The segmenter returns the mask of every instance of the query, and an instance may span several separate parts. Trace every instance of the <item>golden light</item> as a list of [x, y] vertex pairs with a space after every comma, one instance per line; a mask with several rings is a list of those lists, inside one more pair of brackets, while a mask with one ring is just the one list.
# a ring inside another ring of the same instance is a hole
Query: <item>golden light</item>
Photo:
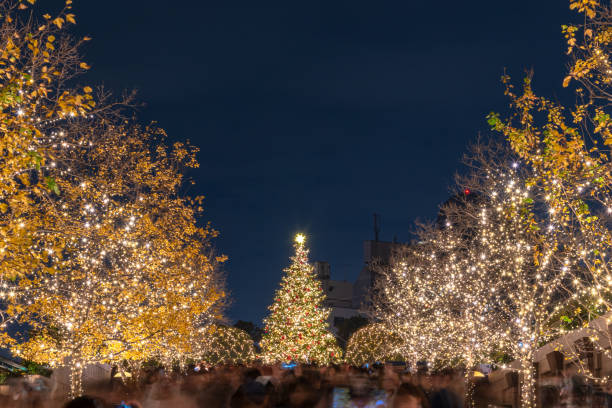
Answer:
[[295, 240], [297, 243], [302, 244], [305, 242], [305, 237], [302, 233], [296, 235]]

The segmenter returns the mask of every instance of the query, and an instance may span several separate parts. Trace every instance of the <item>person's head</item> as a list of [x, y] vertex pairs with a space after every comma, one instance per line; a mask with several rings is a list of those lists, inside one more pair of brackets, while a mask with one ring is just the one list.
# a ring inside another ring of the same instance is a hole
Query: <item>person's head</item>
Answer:
[[296, 381], [289, 386], [288, 395], [288, 399], [291, 407], [312, 407], [316, 405], [319, 399], [319, 392], [307, 378], [303, 377], [298, 377]]
[[261, 371], [257, 368], [249, 368], [244, 371], [245, 382], [253, 381], [258, 377], [262, 375]]
[[540, 400], [543, 407], [551, 407], [558, 406], [559, 402], [559, 393], [557, 389], [553, 387], [541, 387], [540, 392]]
[[364, 397], [370, 394], [371, 388], [370, 380], [366, 371], [355, 371], [349, 378], [349, 383], [350, 393], [351, 397], [356, 398]]
[[397, 387], [400, 383], [399, 377], [394, 371], [386, 370], [379, 378], [379, 388], [384, 390], [389, 393], [392, 393]]
[[304, 377], [313, 387], [318, 389], [321, 385], [322, 377], [321, 373], [317, 370], [313, 369], [307, 369], [303, 371], [302, 377]]
[[87, 396], [82, 396], [75, 398], [65, 404], [63, 408], [106, 408], [106, 403], [102, 400], [98, 398]]
[[403, 383], [397, 390], [396, 394], [393, 400], [393, 408], [423, 408], [424, 402], [424, 398], [423, 394], [418, 387], [409, 383]]
[[429, 383], [431, 387], [435, 390], [442, 389], [440, 388], [445, 388], [444, 379], [444, 378], [441, 371], [432, 371], [428, 377], [429, 377]]
[[414, 383], [427, 390], [431, 390], [433, 387], [433, 383], [435, 376], [433, 375], [429, 375], [425, 372], [417, 372], [415, 376], [411, 377], [414, 382]]
[[241, 386], [231, 399], [231, 408], [251, 408], [264, 407], [267, 405], [269, 397], [265, 387], [260, 383], [256, 381], [249, 381]]

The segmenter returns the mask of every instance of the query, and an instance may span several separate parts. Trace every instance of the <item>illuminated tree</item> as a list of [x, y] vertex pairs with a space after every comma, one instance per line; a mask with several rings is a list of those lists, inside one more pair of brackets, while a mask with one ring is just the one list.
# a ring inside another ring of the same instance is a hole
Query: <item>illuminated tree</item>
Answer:
[[470, 179], [465, 181], [471, 190], [481, 195], [484, 199], [477, 202], [467, 202], [455, 212], [455, 219], [474, 225], [474, 232], [467, 255], [470, 263], [475, 270], [474, 279], [490, 287], [490, 294], [483, 299], [484, 305], [494, 313], [502, 330], [495, 330], [500, 347], [520, 363], [522, 407], [532, 406], [534, 402], [535, 381], [533, 369], [535, 352], [540, 345], [559, 335], [561, 326], [553, 319], [559, 309], [565, 307], [579, 291], [574, 279], [581, 274], [574, 241], [559, 227], [563, 222], [549, 205], [544, 191], [540, 185], [531, 183], [533, 170], [529, 165], [519, 164], [503, 147], [501, 151], [477, 151], [477, 156], [468, 162], [474, 170]]
[[528, 163], [521, 162], [505, 145], [498, 146], [492, 145], [475, 149], [475, 154], [467, 163], [474, 170], [470, 178], [462, 180], [469, 188], [482, 196], [483, 200], [465, 203], [455, 214], [456, 218], [475, 225], [469, 256], [479, 280], [490, 286], [490, 295], [485, 298], [487, 308], [493, 311], [502, 330], [496, 330], [500, 347], [520, 364], [522, 406], [533, 406], [535, 383], [533, 368], [537, 348], [564, 333], [564, 328], [558, 313], [588, 295], [591, 280], [585, 270], [581, 255], [582, 247], [576, 230], [569, 226], [565, 214], [556, 207], [545, 184], [537, 180], [538, 171]]
[[337, 347], [335, 339], [328, 329], [328, 323], [329, 309], [322, 306], [325, 296], [320, 283], [316, 276], [313, 268], [308, 262], [308, 250], [304, 245], [305, 237], [300, 234], [296, 236], [295, 246], [296, 254], [291, 258], [292, 262], [290, 267], [284, 270], [286, 274], [282, 279], [280, 286], [275, 295], [274, 303], [269, 307], [271, 313], [264, 321], [264, 333], [261, 343], [262, 357], [265, 363], [287, 362], [291, 361], [309, 363], [328, 364], [341, 358], [341, 350]]
[[6, 317], [23, 323], [5, 337], [17, 355], [56, 366], [69, 365], [72, 371], [72, 394], [80, 394], [80, 375], [84, 364], [105, 362], [143, 361], [171, 350], [181, 353], [190, 352], [189, 334], [220, 317], [224, 297], [223, 284], [217, 265], [225, 259], [214, 255], [211, 240], [218, 234], [208, 225], [198, 226], [202, 199], [183, 196], [181, 192], [186, 182], [182, 170], [197, 167], [196, 148], [178, 142], [170, 148], [164, 145], [164, 131], [153, 127], [142, 128], [121, 119], [115, 104], [105, 103], [106, 95], [101, 93], [95, 105], [89, 86], [79, 92], [66, 85], [77, 74], [89, 67], [78, 59], [78, 45], [63, 30], [67, 22], [75, 22], [70, 0], [57, 17], [43, 16], [45, 22], [39, 26], [26, 16], [25, 23], [17, 15], [29, 2], [0, 2], [2, 25], [0, 29], [4, 49], [0, 56], [0, 103], [4, 103], [1, 148], [3, 166], [0, 184], [0, 232], [4, 237], [0, 253], [0, 277]]
[[506, 146], [491, 145], [478, 147], [466, 162], [473, 172], [460, 180], [460, 191], [452, 202], [442, 208], [443, 224], [420, 233], [420, 243], [413, 248], [410, 256], [399, 257], [384, 277], [382, 288], [387, 287], [379, 313], [382, 320], [410, 344], [417, 343], [416, 350], [423, 359], [452, 363], [457, 357], [468, 365], [488, 361], [495, 350], [507, 353], [519, 363], [522, 377], [521, 388], [522, 407], [533, 406], [535, 383], [533, 368], [535, 352], [540, 345], [563, 334], [564, 329], [559, 318], [559, 312], [589, 293], [585, 288], [590, 283], [581, 261], [580, 244], [564, 225], [564, 219], [549, 202], [547, 191], [534, 180], [534, 170], [530, 165], [518, 162]]
[[[592, 319], [609, 312], [612, 305], [612, 271], [611, 264], [612, 236], [609, 228], [612, 211], [611, 189], [612, 185], [612, 166], [609, 147], [612, 143], [612, 122], [609, 109], [612, 69], [610, 65], [610, 50], [612, 42], [610, 3], [597, 0], [570, 0], [570, 8], [584, 14], [583, 24], [562, 26], [567, 41], [570, 60], [570, 70], [562, 85], [566, 87], [576, 85], [574, 90], [577, 102], [574, 107], [565, 107], [533, 92], [531, 77], [526, 78], [520, 92], [515, 91], [509, 77], [504, 76], [503, 81], [513, 109], [513, 116], [502, 120], [498, 114], [492, 113], [488, 118], [492, 128], [505, 136], [516, 154], [533, 168], [529, 183], [538, 185], [545, 194], [549, 208], [556, 216], [557, 226], [573, 241], [587, 278], [577, 280], [581, 295], [568, 310], [562, 315], [569, 328], [588, 325]], [[593, 346], [610, 358], [610, 331], [591, 328], [594, 332], [588, 334], [593, 340]], [[594, 376], [583, 366], [585, 374]]]
[[431, 272], [435, 273], [439, 270], [430, 266], [431, 257], [425, 247], [431, 247], [429, 242], [424, 241], [416, 248], [404, 248], [401, 253], [395, 255], [390, 266], [378, 267], [379, 278], [376, 282], [378, 295], [374, 304], [375, 308], [375, 317], [379, 319], [394, 333], [402, 339], [400, 350], [405, 359], [414, 367], [418, 361], [427, 361], [442, 364], [448, 362], [447, 352], [454, 349], [448, 345], [447, 340], [452, 337], [448, 331], [453, 329], [454, 323], [452, 319], [448, 319], [448, 310], [442, 307], [443, 297], [438, 286], [440, 282]]
[[[65, 24], [75, 22], [74, 15], [70, 13], [71, 1], [67, 1], [64, 9], [54, 17], [45, 14], [43, 23], [37, 24], [30, 17], [28, 8], [34, 1], [5, 1], [0, 1], [0, 117], [0, 211], [0, 286], [0, 299], [13, 296], [14, 292], [6, 284], [40, 267], [47, 261], [47, 253], [36, 247], [34, 237], [55, 214], [40, 211], [39, 203], [48, 201], [57, 191], [55, 180], [46, 174], [46, 169], [53, 165], [53, 148], [42, 141], [47, 132], [64, 119], [100, 113], [93, 100], [90, 86], [79, 89], [66, 87], [66, 83], [76, 74], [87, 69], [88, 65], [80, 61], [76, 50], [81, 43], [69, 40], [61, 36]], [[0, 329], [15, 317], [15, 310], [6, 310], [1, 313]]]
[[359, 315], [345, 319], [336, 326], [337, 331], [336, 336], [338, 343], [341, 348], [346, 349], [347, 342], [354, 332], [360, 328], [367, 325], [369, 321], [366, 317]]
[[259, 327], [249, 321], [238, 320], [233, 327], [245, 331], [252, 338], [255, 343], [258, 343], [261, 339], [262, 333], [263, 335], [263, 330]]
[[356, 366], [361, 366], [367, 363], [371, 364], [377, 362], [400, 360], [404, 359], [399, 351], [402, 344], [401, 340], [398, 336], [383, 325], [379, 323], [375, 323], [360, 328], [351, 336], [348, 342], [345, 355], [345, 360], [350, 364]]
[[[426, 361], [436, 368], [451, 367], [461, 363], [472, 369], [478, 362], [482, 362], [495, 346], [492, 335], [496, 326], [495, 319], [484, 300], [489, 293], [490, 287], [484, 282], [479, 280], [468, 255], [469, 247], [473, 235], [472, 226], [448, 218], [451, 208], [447, 205], [443, 210], [446, 216], [443, 227], [437, 225], [423, 225], [419, 233], [419, 242], [403, 249], [394, 256], [390, 266], [378, 267], [379, 275], [374, 313], [390, 330], [402, 339], [402, 345], [398, 348], [406, 360], [414, 366], [420, 361]], [[459, 200], [466, 199], [461, 192]]]
[[612, 67], [609, 59], [612, 42], [609, 26], [611, 19], [611, 10], [609, 2], [602, 2], [598, 0], [569, 0], [570, 8], [584, 14], [583, 24], [579, 25], [572, 24], [562, 26], [568, 47], [567, 54], [570, 55], [571, 63], [568, 75], [563, 82], [563, 86], [567, 87], [572, 79], [578, 81], [592, 99], [605, 102], [612, 100], [610, 89], [612, 82]]
[[243, 330], [233, 327], [213, 325], [208, 331], [207, 336], [201, 339], [200, 347], [196, 350], [200, 352], [199, 358], [206, 363], [210, 365], [229, 364], [249, 364], [255, 360], [255, 350], [252, 338]]
[[[197, 327], [218, 317], [220, 300], [223, 296], [216, 270], [217, 259], [211, 254], [210, 239], [217, 233], [208, 227], [196, 227], [197, 203], [178, 194], [183, 183], [179, 168], [196, 165], [193, 150], [179, 143], [168, 151], [162, 143], [160, 131], [129, 126], [94, 126], [90, 121], [88, 131], [65, 127], [60, 143], [68, 147], [65, 156], [58, 157], [55, 178], [62, 193], [54, 198], [53, 205], [63, 209], [58, 215], [63, 231], [40, 234], [39, 244], [44, 248], [46, 238], [65, 240], [61, 253], [49, 252], [48, 261], [58, 272], [50, 275], [33, 273], [18, 281], [23, 297], [15, 296], [14, 305], [22, 309], [21, 318], [33, 332], [28, 339], [14, 348], [18, 354], [35, 361], [44, 361], [54, 365], [69, 363], [73, 371], [73, 392], [78, 394], [81, 368], [88, 363], [145, 360], [169, 350], [189, 350], [189, 336]], [[92, 143], [79, 143], [81, 138]]]

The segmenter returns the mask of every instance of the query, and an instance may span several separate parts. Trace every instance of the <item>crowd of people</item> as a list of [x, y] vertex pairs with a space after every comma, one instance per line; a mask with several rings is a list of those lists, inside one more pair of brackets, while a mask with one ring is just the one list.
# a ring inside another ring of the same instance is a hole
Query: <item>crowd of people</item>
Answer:
[[[88, 388], [85, 395], [70, 401], [55, 401], [44, 397], [44, 386], [0, 397], [0, 406], [10, 408], [157, 408], [167, 407], [178, 408], [329, 408], [459, 408], [465, 406], [466, 382], [463, 372], [448, 370], [430, 373], [413, 372], [392, 366], [380, 366], [356, 368], [347, 366], [313, 367], [299, 365], [294, 367], [271, 366], [249, 367], [222, 367], [210, 368], [192, 367], [186, 372], [167, 372], [162, 369], [149, 370], [134, 378], [124, 381], [114, 378], [111, 382]], [[591, 389], [580, 379], [567, 377], [554, 386], [550, 384], [540, 388], [540, 407], [612, 407], [612, 395], [604, 391]], [[472, 403], [478, 406], [496, 406], [481, 400], [487, 393], [486, 387], [477, 386], [472, 391]]]
[[462, 383], [454, 372], [447, 371], [425, 376], [417, 375], [389, 366], [379, 366], [367, 368], [357, 368], [345, 366], [317, 367], [301, 366], [285, 367], [280, 366], [191, 368], [186, 372], [167, 372], [163, 369], [151, 370], [125, 382], [115, 377], [110, 383], [86, 389], [86, 395], [68, 402], [50, 401], [44, 398], [44, 390], [21, 391], [0, 399], [0, 406], [13, 408], [61, 408], [95, 408], [118, 407], [145, 408], [179, 407], [192, 408], [208, 407], [229, 408], [325, 408], [329, 407], [348, 408], [392, 407], [411, 408], [458, 408], [462, 406]]

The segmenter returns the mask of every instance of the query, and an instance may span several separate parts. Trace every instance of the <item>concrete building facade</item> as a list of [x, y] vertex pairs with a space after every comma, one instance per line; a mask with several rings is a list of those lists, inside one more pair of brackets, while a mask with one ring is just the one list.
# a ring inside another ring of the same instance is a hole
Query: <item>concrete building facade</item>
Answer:
[[355, 281], [351, 282], [345, 280], [341, 281], [331, 279], [331, 267], [329, 263], [324, 261], [318, 261], [314, 262], [315, 271], [322, 283], [323, 289], [327, 297], [325, 305], [331, 309], [329, 320], [332, 330], [337, 334], [337, 328], [346, 319], [356, 316], [367, 317], [367, 312], [369, 308], [369, 301], [368, 297], [372, 290], [376, 279], [375, 264], [389, 265], [394, 252], [405, 244], [375, 240], [368, 240], [363, 243], [364, 264]]

